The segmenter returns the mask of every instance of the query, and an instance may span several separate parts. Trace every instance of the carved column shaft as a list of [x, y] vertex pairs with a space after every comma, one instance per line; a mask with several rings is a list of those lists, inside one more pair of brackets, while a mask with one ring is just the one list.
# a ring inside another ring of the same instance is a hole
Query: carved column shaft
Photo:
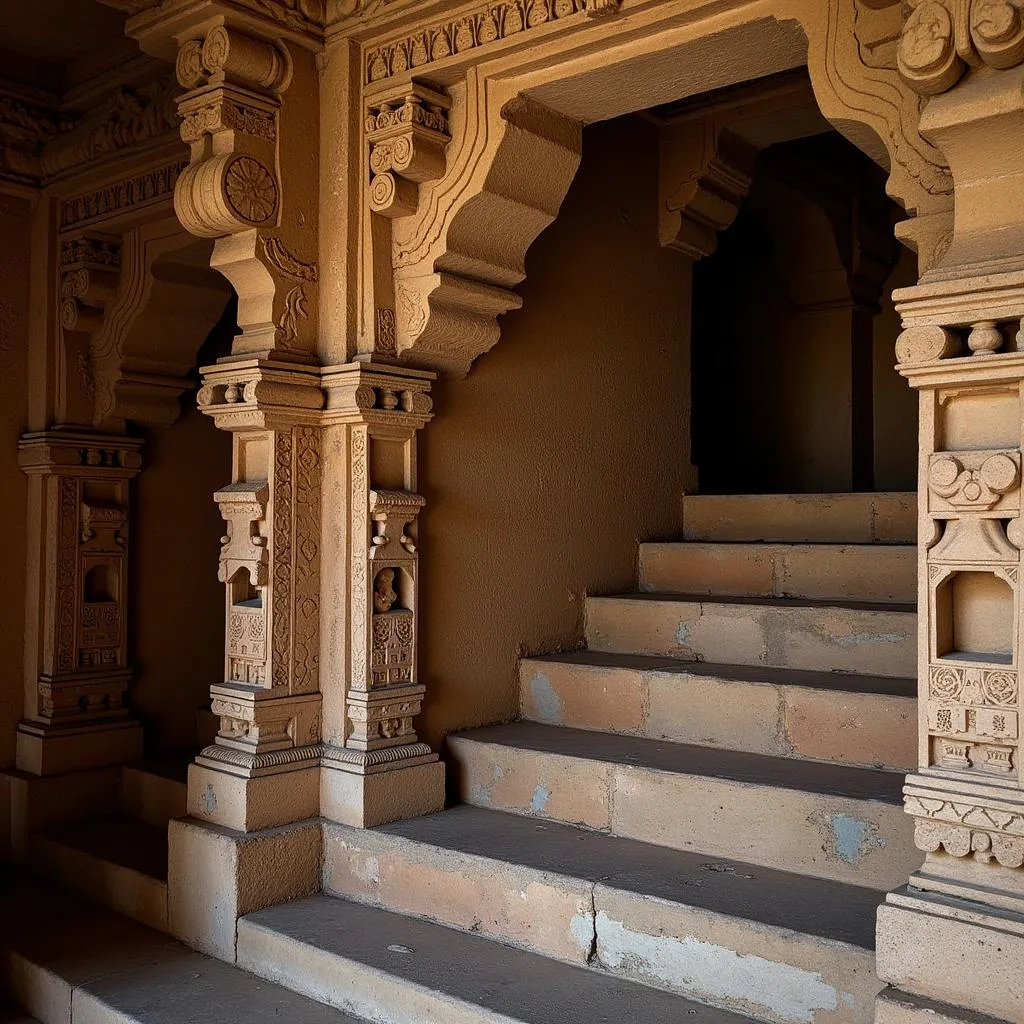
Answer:
[[[1024, 439], [1024, 219], [1020, 205], [1020, 163], [1018, 142], [1024, 119], [1024, 68], [1006, 69], [1024, 58], [1024, 27], [1018, 7], [999, 0], [952, 5], [946, 0], [924, 0], [910, 12], [899, 48], [900, 71], [927, 99], [920, 130], [948, 158], [955, 185], [954, 233], [941, 261], [927, 271], [919, 285], [893, 293], [905, 328], [896, 344], [900, 371], [920, 393], [919, 478], [919, 769], [905, 783], [906, 810], [914, 817], [916, 845], [927, 854], [923, 867], [879, 909], [877, 967], [881, 979], [911, 993], [1007, 1020], [1024, 1020], [1024, 985], [1018, 968], [1024, 955], [1024, 768], [1020, 726], [1020, 660], [1024, 645], [1020, 593], [1024, 522], [1021, 504], [1021, 462]], [[907, 1019], [882, 998], [875, 1020], [881, 1024]], [[948, 1019], [967, 1019], [957, 1010]]]
[[[366, 826], [443, 808], [445, 771], [436, 754], [418, 739], [412, 722], [421, 709], [426, 689], [418, 674], [419, 590], [418, 517], [425, 501], [417, 492], [416, 434], [431, 419], [430, 373], [369, 363], [324, 369], [326, 446], [332, 451], [332, 494], [343, 498], [341, 522], [329, 517], [327, 531], [342, 533], [344, 540], [331, 546], [333, 571], [343, 573], [348, 599], [345, 614], [328, 611], [325, 661], [331, 665], [332, 678], [325, 681], [325, 716], [321, 813], [335, 820]], [[335, 629], [347, 642], [332, 643]]]
[[[223, 681], [211, 687], [212, 709], [221, 721], [215, 743], [200, 753], [188, 788], [191, 814], [241, 830], [265, 827], [315, 815], [320, 732], [319, 655], [320, 581], [320, 447], [319, 410], [323, 400], [318, 374], [249, 361], [206, 367], [199, 397], [200, 409], [233, 434], [232, 480], [213, 496], [226, 523], [218, 575], [225, 588], [225, 657]], [[294, 772], [290, 802], [275, 805], [248, 792], [273, 790], [278, 776]]]
[[141, 754], [141, 726], [128, 714], [127, 693], [132, 676], [128, 650], [130, 482], [141, 466], [140, 441], [131, 438], [52, 431], [25, 435], [19, 446], [19, 462], [29, 478], [30, 561], [27, 618], [25, 719], [18, 728], [17, 767], [34, 774], [54, 774], [137, 759]]

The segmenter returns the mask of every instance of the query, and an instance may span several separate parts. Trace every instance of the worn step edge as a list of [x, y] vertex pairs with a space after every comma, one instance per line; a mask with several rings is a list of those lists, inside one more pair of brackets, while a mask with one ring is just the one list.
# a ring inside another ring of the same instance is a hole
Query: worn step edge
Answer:
[[718, 541], [728, 540], [779, 542], [915, 543], [917, 516], [917, 496], [915, 492], [835, 492], [816, 494], [733, 495], [685, 495], [682, 500], [683, 534], [688, 539]]
[[912, 823], [902, 811], [902, 773], [766, 756], [519, 722], [448, 736], [448, 744], [458, 768], [461, 800], [477, 806], [583, 826], [676, 849], [699, 850], [711, 855], [879, 889], [893, 889], [920, 866], [923, 855], [914, 847]]
[[599, 966], [613, 974], [675, 991], [686, 997], [751, 1014], [773, 1024], [794, 1024], [807, 1019], [814, 998], [840, 1014], [830, 1020], [853, 1024], [868, 1019], [880, 985], [874, 972], [874, 919], [881, 892], [671, 850], [599, 833], [463, 806], [443, 813], [370, 831], [338, 825], [325, 827], [324, 890], [402, 914], [409, 914], [570, 962]]
[[282, 987], [273, 986], [234, 966], [212, 959], [125, 917], [61, 893], [20, 872], [0, 869], [0, 904], [10, 916], [0, 915], [0, 987], [9, 987], [20, 1004], [42, 1024], [180, 1024], [183, 1020], [213, 1024], [280, 1024], [281, 1020], [311, 1024], [366, 1024]]
[[641, 543], [638, 554], [639, 589], [643, 592], [875, 601], [915, 602], [917, 594], [917, 550], [915, 545], [728, 542], [683, 541]]
[[675, 1024], [683, 1019], [694, 1024], [749, 1024], [750, 1018], [689, 1001], [678, 995], [551, 959], [429, 922], [331, 896], [316, 895], [247, 915], [238, 921], [238, 964], [253, 973], [344, 1011], [389, 1024], [548, 1024], [553, 1020], [573, 1024], [616, 1024], [625, 1020], [656, 1024]]
[[777, 598], [753, 598], [635, 593], [623, 595], [592, 596], [586, 599], [585, 634], [590, 650], [669, 657], [681, 660], [745, 664], [816, 671], [839, 671], [903, 677], [916, 674], [917, 621], [915, 608], [909, 604]]
[[801, 759], [908, 770], [917, 764], [917, 723], [916, 680], [682, 661], [664, 658], [578, 651], [569, 655], [523, 659], [520, 663], [520, 712], [524, 721]]
[[[33, 866], [38, 872], [83, 897], [134, 919], [159, 931], [166, 931], [168, 918], [166, 867], [166, 852], [162, 863], [154, 864], [152, 844], [159, 838], [154, 827], [127, 817], [112, 816], [79, 823], [59, 825], [38, 831], [30, 838]], [[103, 842], [99, 832], [107, 825], [113, 837], [121, 838], [124, 842]], [[142, 841], [139, 845], [133, 845], [133, 839]]]

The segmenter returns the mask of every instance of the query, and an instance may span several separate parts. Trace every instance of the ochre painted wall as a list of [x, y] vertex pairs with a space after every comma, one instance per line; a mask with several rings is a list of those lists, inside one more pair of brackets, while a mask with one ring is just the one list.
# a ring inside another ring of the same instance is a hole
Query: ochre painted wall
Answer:
[[134, 659], [138, 673], [132, 692], [132, 708], [145, 725], [148, 750], [186, 747], [196, 744], [196, 709], [209, 707], [209, 686], [223, 679], [224, 589], [217, 579], [218, 558], [224, 526], [212, 494], [231, 479], [231, 437], [195, 408], [194, 392], [183, 396], [184, 413], [170, 428], [145, 431], [144, 468], [136, 479], [134, 530]]
[[[17, 463], [18, 439], [25, 429], [26, 415], [31, 215], [28, 201], [8, 196], [0, 196], [0, 358], [4, 366], [0, 379], [0, 494], [0, 529], [5, 540], [5, 557], [0, 560], [0, 591], [7, 597], [0, 621], [0, 770], [12, 765], [15, 757], [15, 730], [22, 711], [25, 616], [26, 480]], [[0, 781], [0, 859], [4, 856], [8, 844], [9, 810], [7, 789]]]
[[633, 589], [639, 540], [676, 535], [680, 525], [680, 496], [688, 481], [689, 307], [690, 263], [682, 256], [659, 246], [657, 228], [657, 139], [655, 127], [637, 117], [587, 127], [582, 165], [555, 223], [535, 242], [528, 255], [522, 309], [503, 317], [501, 341], [477, 361], [465, 381], [437, 383], [435, 420], [423, 431], [419, 457], [427, 506], [421, 521], [421, 676], [427, 685], [426, 711], [418, 725], [433, 745], [451, 730], [513, 718], [517, 713], [517, 657], [582, 643], [584, 595]]

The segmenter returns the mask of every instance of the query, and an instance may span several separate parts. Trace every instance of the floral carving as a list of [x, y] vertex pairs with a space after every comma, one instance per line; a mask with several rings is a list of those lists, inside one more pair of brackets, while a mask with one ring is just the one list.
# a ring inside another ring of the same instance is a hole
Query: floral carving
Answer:
[[225, 175], [225, 194], [232, 209], [244, 220], [252, 224], [263, 224], [273, 216], [277, 205], [277, 187], [271, 172], [253, 157], [241, 156], [230, 163]]
[[507, 0], [503, 3], [482, 5], [479, 9], [456, 18], [450, 18], [401, 40], [371, 51], [366, 58], [366, 82], [377, 82], [466, 51], [560, 19], [584, 12], [592, 16], [613, 13], [619, 7], [619, 0]]

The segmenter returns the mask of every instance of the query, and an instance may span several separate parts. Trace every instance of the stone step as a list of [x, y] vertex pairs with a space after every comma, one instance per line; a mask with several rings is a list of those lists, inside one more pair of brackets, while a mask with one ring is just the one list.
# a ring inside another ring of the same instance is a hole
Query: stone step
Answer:
[[827, 602], [785, 598], [706, 598], [690, 595], [630, 594], [586, 599], [586, 634], [588, 647], [595, 651], [641, 654], [727, 664], [760, 665], [818, 671], [838, 671], [887, 676], [916, 676], [916, 612], [911, 605], [852, 602]]
[[239, 1024], [360, 1024], [355, 1018], [263, 981], [238, 968], [206, 956], [126, 918], [57, 891], [17, 871], [0, 871], [0, 988], [9, 987], [17, 1001], [42, 1024]]
[[461, 799], [476, 806], [579, 825], [646, 842], [882, 890], [902, 884], [924, 859], [914, 847], [912, 821], [902, 810], [903, 773], [797, 760], [520, 722], [448, 736], [448, 745], [457, 764]]
[[325, 823], [324, 886], [331, 893], [482, 935], [532, 951], [678, 992], [684, 996], [776, 1024], [826, 1020], [834, 1024], [870, 1022], [874, 998], [882, 986], [874, 973], [874, 913], [883, 896], [879, 891], [678, 851], [577, 828], [462, 805], [443, 813], [368, 830]]
[[331, 1006], [385, 1024], [622, 1024], [627, 1021], [648, 1024], [749, 1024], [750, 1018], [685, 1000], [681, 996], [561, 962], [429, 922], [326, 895], [315, 895], [250, 914], [238, 921], [238, 964], [253, 973]]
[[789, 597], [831, 600], [915, 603], [917, 596], [917, 549], [914, 545], [715, 543], [641, 543], [639, 550], [639, 590], [648, 592], [764, 597]]
[[114, 815], [49, 827], [35, 832], [30, 839], [31, 863], [40, 874], [73, 892], [161, 931], [167, 931], [167, 831], [125, 815]]
[[742, 665], [720, 665], [644, 656], [581, 651], [549, 657], [520, 660], [520, 704], [522, 717], [528, 721], [772, 755], [911, 770], [917, 763], [917, 721], [916, 680]]
[[863, 543], [916, 544], [917, 495], [913, 492], [850, 493], [739, 495], [685, 495], [682, 502], [684, 539], [699, 541], [755, 541], [793, 543], [809, 542], [859, 544]]
[[120, 807], [123, 812], [155, 827], [166, 829], [169, 820], [187, 815], [186, 801], [187, 795], [187, 769], [192, 756], [171, 754], [160, 758], [149, 759], [138, 764], [123, 766], [121, 770]]

